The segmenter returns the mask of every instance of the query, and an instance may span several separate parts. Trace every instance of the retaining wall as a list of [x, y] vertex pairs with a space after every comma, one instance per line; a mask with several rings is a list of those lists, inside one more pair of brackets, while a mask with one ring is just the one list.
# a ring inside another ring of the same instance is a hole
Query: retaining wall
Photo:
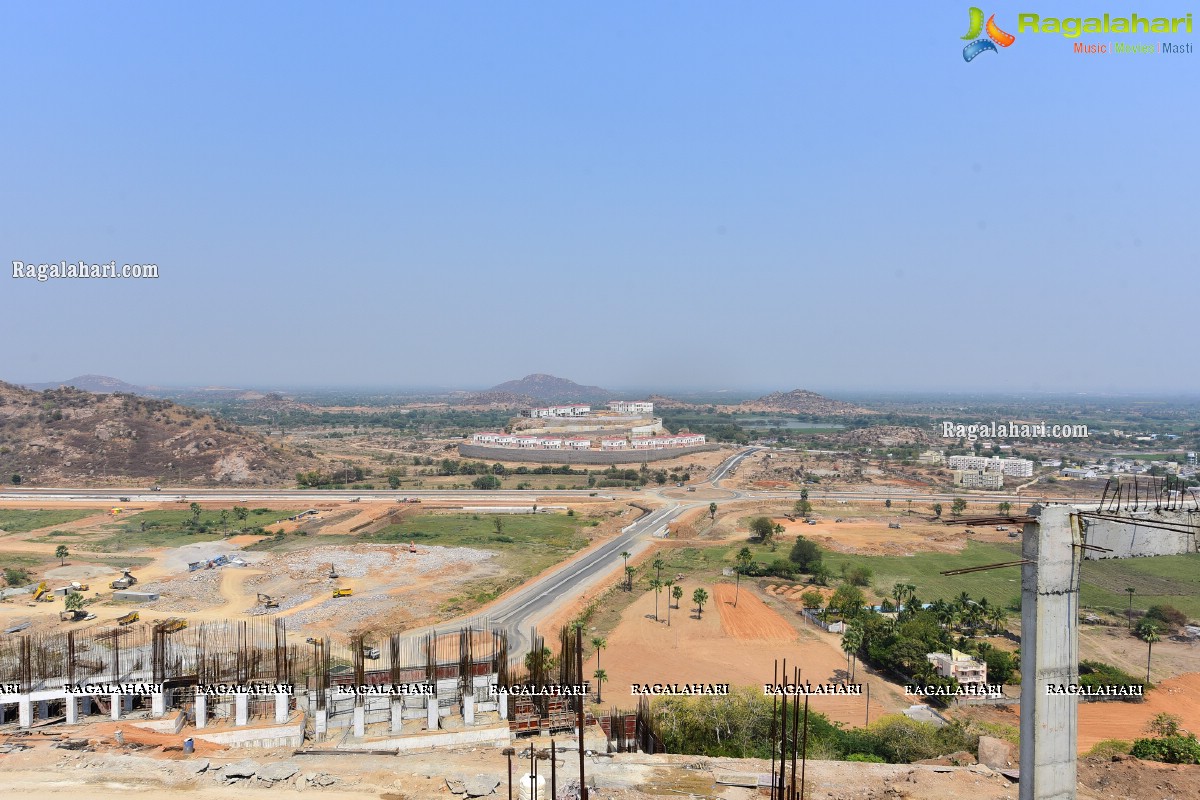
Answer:
[[638, 464], [671, 459], [702, 452], [719, 450], [721, 445], [710, 443], [698, 446], [656, 450], [630, 450], [623, 452], [547, 450], [491, 447], [461, 443], [458, 447], [461, 457], [494, 462], [517, 462], [556, 465], [599, 465]]

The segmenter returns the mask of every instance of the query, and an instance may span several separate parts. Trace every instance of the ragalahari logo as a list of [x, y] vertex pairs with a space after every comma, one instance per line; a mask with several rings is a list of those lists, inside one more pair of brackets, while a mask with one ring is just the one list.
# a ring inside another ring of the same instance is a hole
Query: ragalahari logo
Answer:
[[[970, 26], [966, 35], [961, 38], [971, 42], [964, 47], [963, 54], [964, 60], [969, 62], [981, 53], [988, 51], [998, 52], [997, 47], [1008, 47], [1015, 41], [1015, 37], [996, 26], [994, 14], [988, 18], [985, 26], [983, 10], [972, 6], [969, 10], [970, 18]], [[986, 38], [979, 38], [981, 33], [986, 30]]]

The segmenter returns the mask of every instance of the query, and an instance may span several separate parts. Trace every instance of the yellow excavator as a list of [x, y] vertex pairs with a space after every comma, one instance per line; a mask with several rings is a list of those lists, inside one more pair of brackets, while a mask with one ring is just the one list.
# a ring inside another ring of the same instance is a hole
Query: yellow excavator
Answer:
[[50, 599], [49, 590], [47, 584], [44, 582], [40, 582], [36, 588], [32, 599], [36, 602]]

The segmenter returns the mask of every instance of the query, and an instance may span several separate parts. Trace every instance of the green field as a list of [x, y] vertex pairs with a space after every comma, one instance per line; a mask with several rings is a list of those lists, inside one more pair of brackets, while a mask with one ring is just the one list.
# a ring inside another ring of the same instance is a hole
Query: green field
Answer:
[[22, 509], [0, 509], [0, 530], [10, 533], [26, 532], [38, 529], [75, 521], [98, 513], [102, 513], [102, 509], [83, 509], [30, 510]]
[[[957, 576], [943, 576], [942, 571], [1019, 560], [1019, 545], [968, 542], [961, 554], [917, 553], [910, 556], [858, 556], [825, 551], [824, 562], [837, 577], [843, 564], [847, 569], [864, 565], [873, 571], [872, 587], [881, 598], [889, 596], [894, 583], [914, 584], [920, 601], [930, 602], [938, 598], [951, 599], [965, 591], [974, 598], [987, 597], [990, 602], [1010, 606], [1019, 601], [1021, 590], [1019, 566]], [[1083, 562], [1080, 605], [1093, 609], [1110, 608], [1119, 611], [1127, 607], [1126, 587], [1135, 588], [1134, 608], [1144, 610], [1157, 602], [1173, 605], [1194, 619], [1200, 619], [1200, 554]], [[691, 548], [664, 553], [670, 572], [718, 573], [722, 567], [732, 566], [734, 557], [742, 544], [697, 549]], [[760, 546], [748, 545], [759, 563], [786, 558], [790, 544], [781, 543], [774, 553]], [[805, 582], [808, 576], [802, 576], [797, 582]]]
[[186, 524], [193, 518], [188, 509], [145, 511], [106, 526], [107, 535], [80, 546], [103, 552], [122, 552], [146, 547], [177, 546], [195, 542], [213, 541], [222, 538], [226, 532], [233, 534], [271, 525], [295, 512], [289, 512], [261, 508], [250, 510], [246, 520], [238, 520], [232, 511], [227, 511], [226, 518], [222, 523], [220, 511], [202, 510], [195, 527]]

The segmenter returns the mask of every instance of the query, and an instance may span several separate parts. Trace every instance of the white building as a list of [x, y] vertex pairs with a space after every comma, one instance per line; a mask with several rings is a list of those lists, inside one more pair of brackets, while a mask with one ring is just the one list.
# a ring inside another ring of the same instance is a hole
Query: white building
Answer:
[[577, 450], [587, 450], [591, 448], [591, 440], [583, 437], [574, 437], [566, 439], [566, 443], [568, 449]]
[[631, 401], [611, 401], [607, 404], [609, 411], [616, 413], [630, 415], [652, 415], [654, 407], [653, 402]]
[[947, 678], [955, 678], [960, 685], [987, 685], [987, 663], [975, 659], [965, 653], [952, 649], [950, 654], [942, 653], [929, 653], [925, 656], [933, 664], [938, 675]]
[[980, 470], [954, 470], [952, 473], [956, 484], [968, 489], [976, 489], [995, 490], [1003, 488], [1003, 475], [998, 472], [991, 472]]
[[930, 449], [923, 452], [918, 456], [918, 462], [922, 464], [940, 466], [945, 463], [945, 458], [942, 452]]
[[553, 438], [548, 437], [538, 439], [538, 445], [541, 449], [554, 450], [559, 450], [563, 449], [563, 440], [559, 438]]
[[591, 412], [591, 407], [587, 405], [574, 404], [570, 405], [551, 406], [538, 408], [531, 408], [522, 412], [522, 416], [534, 418], [579, 417], [588, 416]]
[[540, 441], [538, 437], [532, 436], [518, 436], [514, 438], [514, 443], [517, 448], [528, 449], [533, 449], [539, 447]]
[[999, 473], [1015, 477], [1029, 477], [1033, 475], [1033, 461], [1026, 459], [956, 455], [948, 457], [948, 465], [951, 470], [978, 471], [979, 470]]
[[628, 448], [629, 444], [628, 440], [621, 438], [606, 438], [601, 440], [601, 450], [610, 451], [624, 450]]

